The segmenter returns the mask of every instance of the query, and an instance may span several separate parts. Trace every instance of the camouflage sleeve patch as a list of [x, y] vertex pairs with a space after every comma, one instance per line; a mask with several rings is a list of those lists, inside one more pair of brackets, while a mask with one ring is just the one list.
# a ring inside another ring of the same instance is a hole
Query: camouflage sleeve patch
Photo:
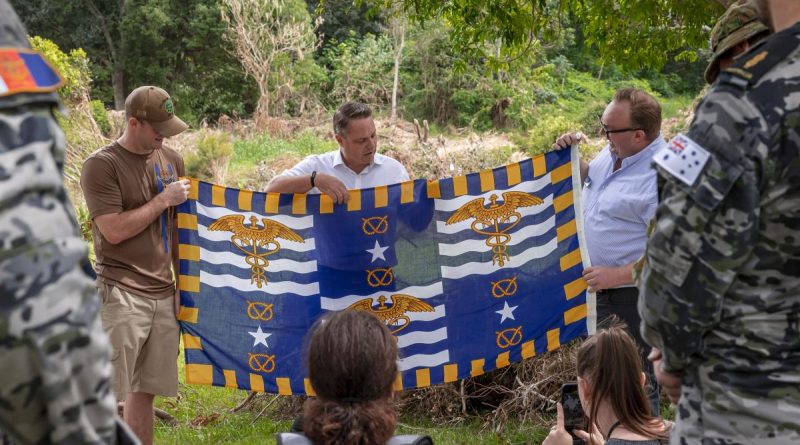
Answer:
[[697, 116], [690, 129], [689, 138], [708, 150], [709, 156], [706, 164], [691, 185], [658, 167], [659, 174], [664, 180], [654, 230], [647, 244], [645, 265], [641, 274], [639, 310], [643, 319], [642, 333], [647, 342], [663, 350], [665, 371], [678, 372], [703, 348], [703, 335], [719, 321], [724, 296], [736, 278], [737, 271], [749, 257], [758, 235], [759, 197], [757, 164], [748, 153], [758, 145], [745, 145], [746, 140], [759, 132], [760, 125], [754, 109], [741, 106], [737, 97], [713, 93], [699, 106]]
[[709, 158], [709, 152], [683, 134], [679, 134], [653, 156], [654, 162], [683, 183], [689, 186], [693, 186], [702, 171]]

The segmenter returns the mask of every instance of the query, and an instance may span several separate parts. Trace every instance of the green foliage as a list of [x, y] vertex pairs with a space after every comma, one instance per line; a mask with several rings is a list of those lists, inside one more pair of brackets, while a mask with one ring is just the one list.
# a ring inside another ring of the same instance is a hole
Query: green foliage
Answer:
[[234, 146], [228, 133], [222, 132], [211, 132], [205, 131], [201, 133], [200, 139], [196, 145], [195, 152], [187, 156], [185, 162], [187, 174], [202, 180], [222, 183], [231, 157], [234, 151]]
[[108, 114], [103, 103], [98, 100], [91, 100], [89, 103], [90, 107], [90, 111], [93, 118], [94, 119], [103, 135], [110, 136], [111, 129], [111, 125], [108, 116]]
[[386, 24], [386, 10], [378, 10], [372, 11], [365, 5], [354, 5], [353, 0], [307, 0], [309, 12], [322, 18], [323, 22], [317, 30], [317, 34], [322, 41], [323, 52], [330, 45], [334, 45], [352, 39], [359, 40], [367, 35], [379, 35], [385, 32]]
[[580, 124], [561, 115], [551, 115], [543, 117], [530, 131], [527, 138], [517, 141], [521, 148], [525, 150], [531, 156], [549, 151], [552, 144], [560, 135], [570, 131], [575, 131], [580, 130]]
[[303, 156], [327, 152], [336, 149], [337, 145], [334, 141], [320, 138], [309, 131], [305, 131], [295, 135], [292, 139], [286, 140], [274, 137], [268, 134], [264, 134], [252, 139], [238, 140], [234, 142], [234, 152], [231, 162], [231, 168], [238, 168], [255, 165], [261, 162], [273, 159], [281, 155], [292, 154]]
[[63, 52], [56, 43], [48, 39], [37, 36], [31, 36], [29, 39], [32, 47], [41, 52], [44, 56], [60, 74], [64, 80], [65, 85], [58, 91], [64, 101], [74, 102], [82, 99], [82, 95], [86, 92], [91, 81], [91, 76], [89, 66], [89, 61], [86, 52], [79, 48], [71, 50], [67, 53]]
[[[480, 58], [494, 69], [506, 67], [509, 59], [524, 57], [533, 40], [558, 41], [563, 25], [563, 17], [572, 17], [583, 24], [584, 42], [599, 49], [603, 59], [631, 68], [651, 67], [660, 69], [669, 59], [697, 61], [699, 48], [705, 47], [707, 29], [723, 11], [720, 3], [706, 0], [685, 0], [679, 1], [647, 0], [535, 0], [526, 3], [513, 0], [469, 0], [454, 2], [442, 2], [438, 0], [402, 0], [402, 7], [411, 18], [419, 22], [441, 19], [449, 24], [451, 37], [456, 53], [467, 58]], [[362, 0], [366, 3], [387, 8], [394, 3], [390, 0]], [[497, 55], [487, 43], [493, 44], [501, 41], [502, 49]]]
[[393, 61], [391, 40], [385, 36], [366, 35], [362, 40], [358, 41], [353, 37], [327, 49], [323, 57], [333, 67], [330, 74], [332, 81], [332, 87], [329, 97], [329, 103], [333, 106], [349, 100], [356, 100], [377, 105], [389, 103], [391, 97], [392, 73]]
[[270, 83], [275, 94], [273, 98], [272, 113], [278, 116], [300, 116], [310, 110], [324, 111], [325, 107], [324, 101], [328, 94], [325, 88], [329, 79], [328, 74], [325, 69], [321, 66], [311, 57], [307, 57], [301, 60], [293, 60], [283, 53], [277, 58], [272, 78]]

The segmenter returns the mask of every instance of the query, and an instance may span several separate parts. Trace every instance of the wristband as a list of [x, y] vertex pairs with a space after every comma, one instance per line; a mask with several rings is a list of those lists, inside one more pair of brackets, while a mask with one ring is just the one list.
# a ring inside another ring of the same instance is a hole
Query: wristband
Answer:
[[314, 188], [315, 186], [315, 179], [317, 172], [318, 171], [312, 171], [310, 178], [311, 187]]

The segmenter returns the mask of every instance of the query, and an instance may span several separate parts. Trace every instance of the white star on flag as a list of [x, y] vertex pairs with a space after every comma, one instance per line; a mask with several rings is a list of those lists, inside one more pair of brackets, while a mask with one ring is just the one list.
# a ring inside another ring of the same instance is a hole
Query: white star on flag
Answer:
[[501, 310], [495, 312], [501, 315], [501, 323], [502, 323], [507, 319], [515, 320], [513, 313], [513, 311], [517, 309], [519, 307], [517, 306], [510, 307], [507, 302], [504, 302], [504, 306], [502, 310]]
[[265, 347], [270, 347], [267, 343], [267, 338], [273, 334], [263, 332], [259, 324], [257, 332], [247, 332], [254, 337], [254, 341], [253, 346], [255, 346], [262, 343]]
[[383, 247], [382, 248], [376, 239], [375, 243], [375, 247], [371, 249], [366, 249], [372, 256], [371, 262], [373, 262], [377, 259], [381, 259], [385, 261], [386, 259], [384, 253], [390, 246]]

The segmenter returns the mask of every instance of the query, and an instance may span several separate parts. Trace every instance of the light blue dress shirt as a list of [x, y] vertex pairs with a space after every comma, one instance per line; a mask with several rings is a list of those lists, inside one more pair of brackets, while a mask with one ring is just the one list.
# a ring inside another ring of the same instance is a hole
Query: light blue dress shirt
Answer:
[[667, 144], [659, 135], [653, 142], [635, 155], [622, 159], [621, 166], [616, 172], [612, 170], [617, 157], [611, 154], [607, 145], [589, 165], [589, 170], [582, 194], [585, 238], [590, 259], [593, 266], [617, 267], [636, 261], [643, 254], [647, 237], [646, 231], [650, 220], [654, 217], [658, 201], [656, 181], [656, 172], [651, 165], [651, 160], [655, 152]]

